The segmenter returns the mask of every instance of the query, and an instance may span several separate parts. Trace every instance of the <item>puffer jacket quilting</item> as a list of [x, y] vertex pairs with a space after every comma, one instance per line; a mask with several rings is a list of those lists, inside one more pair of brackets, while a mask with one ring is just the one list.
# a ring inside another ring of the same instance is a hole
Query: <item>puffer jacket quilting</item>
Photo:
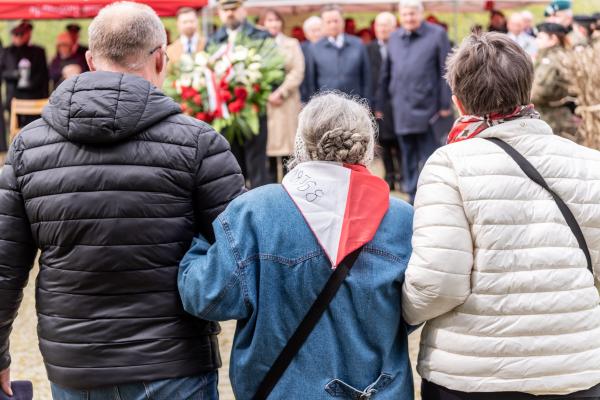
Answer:
[[211, 222], [232, 199], [244, 191], [241, 173], [225, 139], [205, 124], [181, 114], [179, 106], [143, 79], [130, 75], [94, 71], [64, 82], [53, 95], [41, 119], [23, 129], [11, 147], [9, 160], [0, 177], [0, 257], [0, 310], [1, 368], [9, 364], [7, 338], [20, 294], [37, 249], [41, 250], [36, 297], [40, 346], [50, 380], [60, 385], [73, 388], [89, 388], [121, 383], [188, 376], [215, 369], [221, 365], [217, 342], [218, 325], [190, 317], [183, 311], [176, 284], [179, 263], [197, 233], [212, 236]]
[[407, 271], [403, 295], [404, 316], [412, 325], [429, 319], [422, 333], [418, 370], [423, 378], [451, 389], [467, 392], [519, 391], [535, 394], [566, 394], [589, 388], [600, 383], [600, 312], [598, 292], [582, 251], [555, 203], [547, 192], [527, 178], [517, 165], [501, 148], [481, 138], [499, 137], [521, 152], [539, 171], [553, 189], [567, 203], [581, 226], [591, 252], [596, 278], [600, 272], [600, 153], [554, 135], [547, 124], [539, 120], [528, 119], [509, 122], [487, 129], [477, 138], [442, 147], [429, 159], [421, 175], [415, 205], [413, 252]]

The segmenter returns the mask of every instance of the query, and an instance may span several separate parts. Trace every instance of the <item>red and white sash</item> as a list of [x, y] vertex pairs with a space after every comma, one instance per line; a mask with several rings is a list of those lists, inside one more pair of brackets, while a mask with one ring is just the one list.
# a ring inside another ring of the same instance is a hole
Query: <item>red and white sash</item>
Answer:
[[330, 260], [334, 269], [353, 251], [372, 240], [381, 222], [389, 207], [389, 187], [383, 180], [373, 175], [363, 165], [351, 165], [329, 162], [310, 161], [299, 164], [284, 177], [282, 184], [302, 214], [313, 233]]

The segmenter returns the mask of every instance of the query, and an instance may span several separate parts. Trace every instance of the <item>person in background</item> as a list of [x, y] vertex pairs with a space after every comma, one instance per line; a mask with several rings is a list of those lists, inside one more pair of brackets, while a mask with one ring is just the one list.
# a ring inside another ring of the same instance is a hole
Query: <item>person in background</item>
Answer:
[[563, 64], [568, 52], [567, 47], [567, 29], [562, 25], [555, 23], [543, 23], [538, 26], [538, 35], [536, 39], [539, 48], [539, 52], [534, 65], [534, 76], [531, 100], [542, 117], [552, 128], [555, 134], [576, 141], [577, 135], [577, 125], [575, 116], [566, 104], [570, 93], [570, 79], [569, 74]]
[[291, 37], [299, 41], [300, 43], [305, 41], [306, 39], [304, 32], [301, 26], [293, 26], [291, 30]]
[[546, 17], [545, 22], [556, 23], [561, 25], [566, 28], [569, 33], [569, 40], [572, 44], [573, 40], [571, 40], [573, 19], [572, 2], [571, 0], [552, 0], [544, 12], [544, 16]]
[[592, 43], [592, 36], [596, 27], [597, 21], [595, 17], [586, 15], [575, 15], [573, 18], [573, 33], [575, 38], [575, 42], [571, 43], [575, 49], [589, 47]]
[[[400, 190], [401, 170], [401, 152], [399, 146], [399, 141], [396, 135], [394, 127], [392, 103], [389, 95], [383, 107], [383, 115], [377, 121], [379, 134], [378, 138], [381, 150], [381, 155], [385, 169], [385, 179], [391, 190], [397, 189]], [[367, 46], [371, 67], [373, 87], [373, 98], [377, 98], [381, 89], [380, 74], [382, 65], [387, 62], [388, 54], [387, 44], [391, 34], [396, 29], [397, 23], [397, 17], [388, 12], [384, 12], [377, 15], [375, 19], [374, 28], [376, 39]]]
[[313, 53], [311, 59], [311, 67], [308, 71], [313, 75], [308, 79], [311, 85], [310, 94], [323, 90], [336, 90], [370, 100], [372, 93], [372, 87], [370, 65], [366, 49], [359, 38], [344, 33], [344, 20], [341, 8], [335, 5], [324, 6], [321, 12], [324, 37], [313, 45]]
[[85, 46], [80, 43], [80, 32], [81, 28], [79, 24], [72, 23], [66, 26], [66, 31], [70, 36], [73, 44], [73, 48], [72, 52], [73, 56], [77, 60], [77, 64], [82, 68], [82, 72], [90, 71], [86, 61], [86, 52], [88, 51], [88, 47]]
[[530, 11], [526, 10], [521, 12], [521, 15], [523, 23], [523, 32], [533, 37], [537, 37], [537, 31], [535, 25], [535, 21], [534, 16]]
[[279, 177], [279, 164], [284, 168], [287, 163], [287, 158], [293, 154], [294, 141], [297, 127], [297, 117], [301, 109], [300, 86], [304, 78], [305, 60], [299, 42], [295, 39], [283, 35], [284, 25], [284, 20], [280, 13], [272, 9], [266, 11], [263, 16], [263, 25], [274, 38], [285, 60], [285, 78], [281, 85], [270, 94], [267, 108], [268, 130], [267, 155], [270, 159], [271, 176]]
[[357, 35], [357, 31], [356, 22], [354, 18], [345, 18], [344, 21], [344, 32], [349, 35], [353, 35], [355, 36]]
[[366, 46], [372, 42], [374, 38], [374, 34], [373, 31], [369, 28], [365, 28], [360, 30], [357, 34], [357, 35], [361, 40], [362, 43]]
[[[52, 82], [53, 89], [56, 89], [65, 79], [69, 79], [65, 75], [65, 67], [72, 65], [77, 65], [79, 73], [83, 72], [81, 65], [79, 56], [75, 53], [72, 52], [73, 44], [71, 35], [67, 32], [64, 32], [58, 35], [56, 43], [56, 55], [51, 62], [49, 68], [49, 75]], [[69, 74], [72, 75], [74, 70], [73, 68], [69, 68]]]
[[[416, 199], [412, 244], [413, 250], [405, 276], [402, 303], [404, 319], [411, 325], [425, 324], [422, 332], [417, 370], [422, 378], [422, 398], [429, 400], [579, 400], [600, 398], [600, 297], [596, 287], [600, 270], [600, 196], [600, 153], [556, 136], [530, 103], [530, 91], [534, 77], [531, 57], [504, 34], [486, 33], [468, 37], [449, 59], [447, 78], [452, 88], [454, 101], [461, 114], [448, 138], [449, 144], [437, 150], [426, 163], [420, 178]], [[550, 193], [528, 177], [513, 158], [496, 143], [487, 139], [501, 140], [526, 159], [573, 213], [591, 253], [589, 260]]]
[[300, 87], [301, 99], [302, 103], [307, 103], [313, 93], [311, 91], [315, 83], [310, 80], [314, 79], [314, 72], [313, 51], [312, 49], [314, 44], [318, 42], [323, 36], [322, 18], [316, 16], [312, 16], [304, 21], [303, 28], [304, 34], [307, 40], [301, 43], [301, 47], [305, 61], [305, 75], [302, 83]]
[[172, 71], [174, 67], [180, 60], [182, 55], [185, 54], [192, 56], [204, 49], [205, 44], [198, 32], [199, 26], [197, 11], [195, 9], [188, 7], [183, 7], [177, 11], [177, 28], [179, 35], [178, 39], [168, 46], [167, 51], [169, 59], [169, 71]]
[[401, 0], [399, 8], [401, 27], [391, 35], [387, 45], [387, 62], [382, 65], [379, 94], [375, 109], [377, 117], [382, 118], [386, 102], [392, 102], [395, 133], [399, 138], [402, 157], [403, 191], [410, 196], [410, 201], [414, 200], [420, 168], [439, 145], [436, 139], [433, 126], [441, 118], [448, 118], [452, 116], [450, 89], [444, 79], [446, 58], [450, 50], [450, 43], [447, 35], [442, 27], [424, 21], [423, 6], [420, 0]]
[[[222, 25], [209, 39], [208, 45], [229, 46], [234, 46], [238, 40], [247, 39], [252, 39], [263, 43], [273, 38], [267, 31], [258, 28], [247, 20], [247, 12], [243, 4], [244, 0], [219, 0], [218, 12]], [[268, 137], [268, 124], [266, 115], [260, 116], [259, 127], [259, 133], [241, 144], [237, 142], [232, 143], [232, 150], [242, 168], [244, 175], [249, 182], [249, 187], [254, 188], [275, 182], [275, 177], [270, 174], [269, 161], [266, 153]]]
[[102, 9], [90, 24], [88, 62], [92, 70], [62, 84], [54, 92], [42, 118], [22, 129], [9, 150], [7, 165], [0, 171], [0, 253], [3, 257], [0, 272], [0, 388], [10, 395], [10, 359], [8, 338], [36, 255], [41, 251], [36, 286], [39, 343], [54, 400], [166, 399], [171, 400], [217, 400], [217, 370], [221, 365], [217, 336], [219, 324], [196, 319], [184, 312], [177, 288], [178, 265], [195, 235], [213, 236], [211, 224], [232, 199], [244, 192], [244, 179], [224, 137], [202, 122], [182, 114], [180, 106], [159, 90], [166, 76], [166, 35], [162, 22], [153, 9], [140, 3], [117, 2]]
[[[0, 69], [3, 79], [6, 81], [7, 107], [10, 113], [11, 103], [13, 98], [20, 99], [43, 99], [48, 98], [49, 90], [49, 78], [48, 65], [45, 50], [41, 47], [30, 44], [33, 27], [30, 22], [24, 21], [11, 30], [11, 37], [12, 45], [4, 49], [0, 65]], [[39, 118], [39, 116], [19, 116], [19, 125], [23, 126]]]
[[216, 240], [212, 246], [205, 238], [198, 238], [180, 265], [179, 288], [185, 310], [193, 315], [217, 321], [238, 320], [230, 364], [230, 374], [236, 399], [254, 399], [262, 380], [336, 268], [343, 263], [353, 263], [353, 267], [325, 312], [271, 393], [268, 399], [413, 399], [414, 394], [407, 342], [408, 327], [401, 318], [401, 288], [404, 270], [411, 251], [412, 208], [403, 201], [391, 197], [386, 182], [367, 171], [374, 155], [375, 127], [368, 106], [340, 94], [325, 94], [314, 97], [301, 112], [296, 142], [294, 168], [284, 177], [282, 185], [269, 185], [241, 196], [220, 215], [214, 225]]
[[496, 10], [492, 10], [490, 13], [490, 22], [488, 28], [488, 32], [497, 32], [506, 33], [508, 32], [507, 27], [507, 23], [505, 15], [500, 11]]
[[522, 13], [514, 13], [510, 15], [507, 24], [508, 36], [523, 48], [530, 56], [534, 57], [537, 52], [537, 46], [534, 38], [530, 35], [525, 32], [525, 25]]

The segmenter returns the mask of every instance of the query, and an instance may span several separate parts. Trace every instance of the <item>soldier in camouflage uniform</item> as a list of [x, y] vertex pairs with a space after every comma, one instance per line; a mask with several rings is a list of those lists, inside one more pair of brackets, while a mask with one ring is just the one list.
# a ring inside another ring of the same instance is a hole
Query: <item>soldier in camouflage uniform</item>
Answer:
[[576, 118], [572, 112], [566, 105], [569, 95], [570, 80], [563, 64], [564, 60], [567, 56], [567, 51], [565, 47], [567, 31], [562, 25], [554, 23], [543, 23], [538, 26], [539, 33], [537, 39], [539, 51], [535, 63], [535, 72], [532, 93], [532, 101], [543, 119], [553, 128], [554, 133], [572, 140], [576, 140], [577, 130]]

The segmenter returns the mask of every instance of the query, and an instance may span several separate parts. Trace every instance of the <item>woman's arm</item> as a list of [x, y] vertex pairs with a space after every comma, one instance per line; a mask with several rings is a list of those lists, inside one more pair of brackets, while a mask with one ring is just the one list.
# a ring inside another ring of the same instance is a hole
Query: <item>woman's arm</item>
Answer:
[[276, 90], [285, 99], [291, 95], [295, 91], [299, 89], [304, 79], [305, 69], [305, 60], [299, 43], [294, 38], [294, 45], [289, 47], [290, 55], [289, 53], [291, 69], [286, 72], [286, 76], [283, 82]]
[[444, 150], [440, 148], [428, 161], [421, 174], [415, 202], [415, 212], [413, 230], [413, 252], [406, 273], [403, 289], [403, 315], [407, 323], [416, 325], [446, 313], [463, 303], [471, 292], [470, 280], [473, 263], [473, 244], [468, 221], [463, 208], [463, 201], [458, 189], [457, 176]]
[[250, 316], [252, 309], [245, 278], [245, 267], [236, 256], [236, 251], [232, 247], [228, 225], [222, 214], [213, 224], [216, 241], [212, 246], [203, 237], [195, 238], [191, 248], [185, 256], [180, 264], [178, 279], [178, 286], [182, 302], [186, 312], [203, 319], [215, 321], [221, 321], [234, 319], [239, 320]]

